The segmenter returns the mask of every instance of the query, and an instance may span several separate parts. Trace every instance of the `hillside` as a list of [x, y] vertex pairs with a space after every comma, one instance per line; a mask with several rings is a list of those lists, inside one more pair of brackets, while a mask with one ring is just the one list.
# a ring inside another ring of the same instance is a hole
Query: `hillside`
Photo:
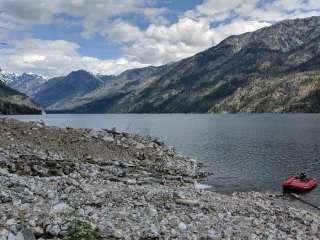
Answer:
[[6, 114], [4, 115], [11, 114], [41, 114], [42, 110], [39, 106], [38, 106], [28, 97], [8, 87], [1, 81], [0, 82], [0, 114]]
[[125, 74], [140, 73], [137, 78], [131, 77], [123, 80], [121, 75], [113, 79], [100, 88], [90, 93], [61, 106], [60, 110], [75, 112], [170, 112], [275, 112], [319, 112], [319, 96], [320, 44], [320, 17], [313, 17], [304, 19], [287, 20], [251, 33], [247, 33], [237, 36], [231, 36], [215, 46], [190, 58], [166, 66], [129, 70]]

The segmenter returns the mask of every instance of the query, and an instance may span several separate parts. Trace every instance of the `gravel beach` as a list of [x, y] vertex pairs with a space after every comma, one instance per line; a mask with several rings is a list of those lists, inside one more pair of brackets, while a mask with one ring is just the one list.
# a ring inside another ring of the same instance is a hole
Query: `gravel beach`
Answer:
[[95, 131], [90, 129], [77, 129], [49, 127], [40, 122], [28, 123], [10, 119], [0, 119], [0, 240], [68, 239], [195, 239], [320, 239], [320, 215], [317, 211], [298, 209], [278, 203], [276, 194], [260, 193], [237, 193], [229, 196], [206, 190], [196, 182], [207, 175], [196, 161], [172, 150], [156, 139], [146, 138], [110, 130]]

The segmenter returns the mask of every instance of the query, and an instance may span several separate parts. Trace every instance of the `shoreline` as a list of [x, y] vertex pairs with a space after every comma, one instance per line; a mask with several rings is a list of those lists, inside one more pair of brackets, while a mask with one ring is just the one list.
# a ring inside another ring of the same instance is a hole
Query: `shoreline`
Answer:
[[89, 129], [80, 129], [49, 127], [40, 122], [22, 122], [11, 119], [0, 119], [0, 235], [0, 239], [20, 239], [20, 235], [27, 239], [73, 239], [72, 230], [80, 225], [82, 231], [99, 239], [253, 239], [266, 239], [270, 236], [275, 239], [320, 238], [319, 228], [320, 213], [279, 205], [274, 197], [267, 193], [238, 193], [230, 195], [195, 188], [194, 182], [207, 174], [199, 168], [199, 163], [174, 151], [155, 139], [108, 130], [97, 131]]

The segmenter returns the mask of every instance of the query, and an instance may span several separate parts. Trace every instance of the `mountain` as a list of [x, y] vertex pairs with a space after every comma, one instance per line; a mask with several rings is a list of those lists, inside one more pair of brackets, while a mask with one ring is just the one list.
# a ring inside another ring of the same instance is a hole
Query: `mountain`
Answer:
[[0, 74], [0, 78], [13, 88], [25, 93], [48, 110], [60, 112], [97, 113], [113, 112], [164, 113], [180, 112], [184, 113], [195, 112], [201, 113], [212, 112], [320, 112], [320, 86], [319, 82], [320, 70], [320, 16], [302, 19], [287, 20], [257, 31], [229, 37], [217, 45], [192, 57], [173, 63], [157, 67], [150, 67], [128, 70], [117, 76], [95, 75], [83, 70], [75, 71], [66, 76], [53, 78], [48, 80], [33, 74], [24, 74], [20, 76], [13, 74]]
[[[51, 109], [60, 112], [66, 109], [70, 109], [74, 107], [74, 105], [80, 105], [85, 107], [79, 112], [92, 112], [99, 113], [108, 112], [112, 111], [112, 107], [117, 106], [117, 102], [125, 99], [136, 92], [140, 91], [148, 87], [150, 83], [154, 82], [157, 78], [162, 72], [167, 70], [168, 66], [167, 65], [159, 67], [148, 67], [137, 69], [128, 70], [104, 83], [104, 85], [85, 95], [75, 98], [70, 101], [62, 103], [54, 109]], [[114, 109], [114, 112], [117, 112], [117, 109]], [[126, 113], [126, 110], [122, 111]]]
[[30, 98], [25, 95], [20, 93], [17, 91], [12, 89], [5, 85], [3, 81], [0, 80], [0, 114], [6, 114], [4, 115], [11, 114], [41, 114], [42, 110], [42, 109], [33, 102]]
[[62, 77], [58, 77], [50, 79], [43, 84], [38, 87], [34, 93], [30, 95], [36, 102], [47, 109], [54, 109], [58, 106], [73, 99], [84, 95], [92, 91], [101, 86], [113, 76], [97, 76], [84, 70], [72, 71], [69, 75]]
[[16, 90], [29, 96], [31, 96], [36, 92], [37, 92], [39, 87], [47, 81], [47, 79], [39, 75], [32, 73], [24, 73], [20, 75], [13, 73], [7, 73], [3, 71], [0, 68], [0, 80], [8, 86]]
[[4, 72], [0, 67], [0, 81], [5, 84], [8, 84], [15, 80], [17, 77], [17, 75], [13, 73], [8, 73]]
[[37, 92], [39, 88], [42, 84], [46, 83], [47, 79], [43, 77], [36, 74], [30, 73], [24, 73], [21, 75], [15, 75], [15, 76], [12, 80], [7, 82], [8, 86], [12, 88], [29, 96], [31, 96]]
[[156, 112], [160, 113], [183, 112], [197, 112], [201, 113], [212, 112], [320, 112], [320, 17], [313, 17], [304, 19], [286, 20], [257, 31], [229, 37], [217, 45], [192, 57], [164, 66], [130, 70], [114, 78], [101, 87], [85, 95], [59, 106], [57, 110], [72, 112]]

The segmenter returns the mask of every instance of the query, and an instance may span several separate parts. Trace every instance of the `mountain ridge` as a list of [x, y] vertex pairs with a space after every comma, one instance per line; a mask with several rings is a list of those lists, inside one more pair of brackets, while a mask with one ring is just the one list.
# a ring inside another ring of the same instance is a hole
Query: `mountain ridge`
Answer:
[[[315, 16], [302, 19], [286, 20], [253, 32], [230, 36], [214, 46], [191, 57], [172, 63], [156, 67], [152, 66], [128, 70], [116, 76], [112, 76], [101, 84], [87, 91], [81, 91], [81, 94], [71, 94], [68, 98], [56, 99], [45, 105], [47, 110], [59, 112], [92, 113], [122, 112], [145, 113], [186, 113], [193, 112], [197, 113], [218, 112], [319, 112], [317, 105], [320, 101], [317, 96], [320, 89], [318, 76], [320, 71], [320, 16]], [[32, 98], [41, 103], [48, 94], [37, 94]]]
[[[83, 105], [78, 104], [81, 100], [68, 103], [68, 111], [81, 112], [95, 112], [97, 108], [103, 109], [106, 102], [110, 105], [103, 112], [215, 112], [262, 112], [266, 111], [271, 112], [293, 111], [294, 107], [284, 106], [290, 102], [284, 102], [282, 109], [276, 106], [265, 109], [261, 107], [254, 108], [251, 102], [246, 108], [242, 102], [238, 107], [234, 107], [240, 99], [234, 94], [239, 94], [239, 89], [248, 90], [253, 82], [257, 83], [257, 79], [266, 79], [278, 81], [283, 74], [291, 75], [302, 71], [303, 69], [317, 71], [320, 53], [318, 48], [320, 36], [320, 17], [313, 17], [304, 19], [286, 20], [271, 26], [260, 29], [256, 31], [226, 38], [221, 43], [193, 56], [175, 63], [161, 72], [160, 76], [154, 76], [155, 79], [148, 87], [126, 92], [114, 99], [116, 95], [106, 92], [103, 98], [101, 93], [96, 99], [92, 98]], [[236, 103], [229, 105], [221, 104], [227, 99]], [[309, 82], [318, 81], [317, 78], [312, 78]], [[263, 93], [271, 96], [273, 92]], [[310, 60], [314, 63], [312, 67]], [[82, 99], [87, 99], [85, 95]], [[292, 85], [294, 82], [287, 83]]]

